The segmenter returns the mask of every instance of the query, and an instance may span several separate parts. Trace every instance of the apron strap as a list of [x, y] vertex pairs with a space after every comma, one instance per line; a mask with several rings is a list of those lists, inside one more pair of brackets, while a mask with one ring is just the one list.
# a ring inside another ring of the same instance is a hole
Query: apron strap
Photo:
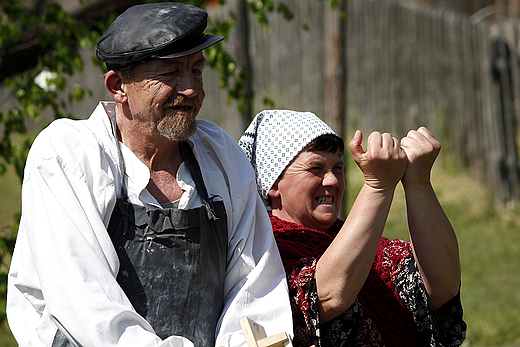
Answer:
[[210, 199], [205, 185], [200, 167], [193, 153], [191, 146], [185, 141], [181, 141], [179, 144], [182, 154], [186, 162], [186, 164], [193, 179], [196, 187], [200, 194], [203, 201], [207, 208], [208, 214], [209, 219], [218, 219], [213, 205], [211, 199]]

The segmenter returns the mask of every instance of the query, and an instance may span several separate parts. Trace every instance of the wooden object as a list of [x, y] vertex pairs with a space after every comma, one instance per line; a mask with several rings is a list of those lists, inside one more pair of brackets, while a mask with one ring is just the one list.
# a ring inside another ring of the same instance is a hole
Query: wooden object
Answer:
[[266, 335], [264, 328], [259, 324], [255, 322], [247, 317], [244, 317], [239, 321], [247, 341], [248, 347], [292, 347], [292, 342], [291, 338], [288, 334], [284, 332], [268, 337]]

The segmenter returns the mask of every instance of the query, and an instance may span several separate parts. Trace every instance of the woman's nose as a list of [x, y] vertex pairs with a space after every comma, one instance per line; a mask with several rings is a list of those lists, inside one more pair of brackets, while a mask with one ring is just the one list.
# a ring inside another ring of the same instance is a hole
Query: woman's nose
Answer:
[[323, 186], [330, 186], [334, 187], [338, 185], [339, 184], [339, 180], [335, 173], [331, 170], [327, 170], [325, 173], [324, 177], [322, 182]]

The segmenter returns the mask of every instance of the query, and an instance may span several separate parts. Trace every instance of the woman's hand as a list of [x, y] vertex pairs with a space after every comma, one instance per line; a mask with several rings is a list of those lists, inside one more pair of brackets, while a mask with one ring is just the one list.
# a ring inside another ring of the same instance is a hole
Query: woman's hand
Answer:
[[402, 178], [405, 172], [407, 164], [406, 154], [399, 144], [399, 141], [388, 133], [373, 132], [369, 135], [367, 143], [367, 152], [364, 151], [361, 144], [363, 137], [361, 130], [357, 130], [349, 145], [353, 156], [353, 158], [365, 176], [365, 182], [373, 188], [380, 189], [394, 189], [397, 184]]
[[426, 127], [420, 127], [419, 129], [409, 131], [406, 137], [401, 140], [401, 146], [404, 150], [408, 159], [408, 165], [406, 171], [402, 180], [403, 186], [415, 184], [430, 184], [430, 174], [434, 163], [440, 151], [441, 147], [440, 143], [435, 138], [431, 132]]
[[415, 259], [419, 268], [428, 296], [430, 309], [434, 310], [440, 307], [458, 293], [460, 282], [461, 274], [457, 239], [450, 222], [437, 198], [430, 181], [431, 170], [441, 148], [440, 144], [428, 129], [421, 127], [417, 130], [411, 130], [401, 141], [401, 145], [406, 153], [408, 160], [408, 165], [402, 181], [405, 193], [409, 230]]
[[374, 260], [392, 201], [396, 185], [403, 176], [406, 169], [407, 161], [405, 152], [399, 147], [399, 141], [387, 133], [374, 132], [368, 137], [366, 153], [362, 147], [362, 133], [358, 130], [350, 143], [350, 148], [355, 161], [365, 176], [365, 183], [362, 187], [340, 231], [328, 248], [318, 261], [315, 275], [319, 301], [320, 321], [325, 322], [339, 315], [350, 307], [364, 284]]

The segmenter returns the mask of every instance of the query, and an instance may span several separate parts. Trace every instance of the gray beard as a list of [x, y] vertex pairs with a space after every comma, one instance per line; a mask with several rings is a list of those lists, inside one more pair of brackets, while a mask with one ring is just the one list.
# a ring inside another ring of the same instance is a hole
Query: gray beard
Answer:
[[194, 117], [176, 116], [167, 116], [160, 120], [157, 126], [158, 131], [162, 136], [171, 141], [185, 141], [196, 132], [197, 128], [197, 123]]

